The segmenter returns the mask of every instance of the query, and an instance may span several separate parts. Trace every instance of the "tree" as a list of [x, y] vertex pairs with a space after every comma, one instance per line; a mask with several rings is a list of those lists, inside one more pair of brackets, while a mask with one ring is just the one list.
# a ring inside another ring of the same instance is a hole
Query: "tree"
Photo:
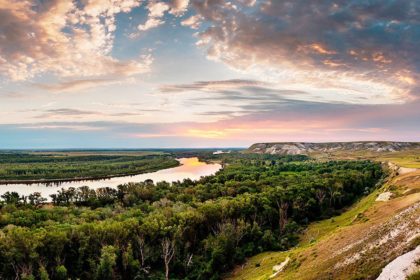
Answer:
[[275, 187], [277, 188], [273, 189], [271, 193], [272, 199], [275, 203], [277, 207], [278, 215], [278, 219], [279, 231], [281, 235], [283, 232], [288, 219], [289, 199], [289, 194], [287, 190], [282, 187]]
[[42, 264], [39, 268], [39, 276], [40, 280], [50, 280], [48, 273], [43, 265]]
[[110, 280], [114, 279], [114, 268], [116, 264], [116, 249], [114, 246], [108, 245], [110, 246], [104, 246], [101, 251], [101, 254], [99, 266], [97, 272], [97, 279], [100, 280]]
[[2, 195], [1, 194], [1, 198], [5, 201], [6, 204], [11, 204], [16, 205], [20, 203], [21, 198], [17, 192], [7, 192]]
[[59, 265], [61, 266], [57, 266], [55, 272], [55, 279], [60, 280], [67, 280], [68, 278], [67, 274], [68, 274], [66, 267], [63, 265]]
[[165, 279], [168, 280], [169, 278], [169, 265], [171, 261], [174, 256], [175, 252], [175, 240], [171, 240], [168, 238], [163, 238], [161, 242], [162, 250], [162, 257], [164, 261], [165, 267]]
[[34, 192], [28, 196], [29, 202], [32, 205], [36, 207], [38, 207], [44, 203], [47, 199], [42, 197], [40, 192]]
[[326, 196], [326, 192], [325, 188], [321, 187], [318, 187], [315, 192], [315, 195], [319, 203], [321, 211], [321, 214], [323, 211], [323, 203]]

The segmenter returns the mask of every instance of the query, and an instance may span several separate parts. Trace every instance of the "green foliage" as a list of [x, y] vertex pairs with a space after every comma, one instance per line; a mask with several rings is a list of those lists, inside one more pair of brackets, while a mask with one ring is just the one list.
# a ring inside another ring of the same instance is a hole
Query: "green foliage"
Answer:
[[64, 265], [60, 265], [56, 267], [55, 271], [55, 275], [54, 279], [59, 280], [66, 280], [68, 279], [67, 270], [65, 266]]
[[48, 273], [44, 266], [40, 266], [39, 271], [39, 279], [42, 280], [50, 280]]
[[26, 274], [36, 273], [39, 278], [47, 279], [48, 275], [53, 279], [161, 279], [167, 277], [171, 279], [219, 279], [220, 275], [248, 257], [266, 250], [284, 250], [296, 245], [298, 234], [309, 222], [339, 213], [341, 209], [373, 189], [382, 175], [380, 165], [367, 161], [314, 162], [302, 157], [257, 156], [253, 155], [225, 154], [219, 157], [226, 167], [213, 176], [205, 177], [197, 181], [186, 180], [172, 184], [147, 182], [122, 185], [115, 189], [106, 188], [95, 190], [85, 187], [77, 189], [62, 190], [53, 197], [53, 207], [36, 206], [29, 203], [17, 203], [15, 195], [9, 194], [3, 197], [4, 204], [0, 209], [0, 274], [7, 279]]
[[24, 280], [35, 280], [35, 278], [32, 274], [28, 274], [24, 273], [21, 275], [21, 279]]
[[420, 280], [420, 270], [416, 272], [415, 272], [407, 277], [406, 279], [409, 280]]
[[116, 264], [116, 259], [117, 257], [116, 252], [116, 248], [110, 245], [108, 246], [104, 246], [101, 250], [101, 256], [97, 273], [97, 279], [100, 280], [110, 280], [114, 279], [114, 268]]
[[25, 180], [37, 180], [41, 179], [46, 180], [67, 179], [80, 178], [104, 178], [112, 176], [116, 176], [136, 174], [155, 171], [166, 168], [177, 166], [179, 163], [172, 156], [164, 155], [131, 155], [126, 153], [119, 155], [103, 155], [99, 154], [93, 155], [79, 155], [53, 154], [4, 153], [0, 153], [0, 177], [2, 181]]

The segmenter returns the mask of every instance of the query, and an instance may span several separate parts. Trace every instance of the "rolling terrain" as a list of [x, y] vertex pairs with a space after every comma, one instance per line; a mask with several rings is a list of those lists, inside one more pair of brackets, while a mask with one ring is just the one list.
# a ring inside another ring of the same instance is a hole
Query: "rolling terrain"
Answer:
[[326, 153], [349, 152], [353, 153], [356, 152], [375, 152], [377, 153], [401, 151], [415, 149], [420, 149], [420, 143], [416, 142], [399, 142], [377, 141], [372, 141], [368, 142], [341, 142], [319, 143], [295, 142], [271, 143], [255, 143], [246, 151], [251, 153], [270, 154], [284, 155], [307, 154]]
[[[254, 144], [246, 151], [251, 153], [288, 154], [292, 153], [309, 154], [318, 159], [369, 159], [382, 162], [389, 174], [387, 179], [372, 193], [361, 199], [339, 216], [313, 223], [301, 234], [299, 244], [290, 250], [281, 252], [265, 252], [251, 258], [244, 264], [225, 277], [232, 280], [247, 279], [375, 279], [380, 275], [381, 279], [403, 279], [419, 270], [419, 256], [414, 250], [419, 247], [420, 239], [420, 152], [418, 143], [378, 142], [350, 142], [348, 143], [288, 143]], [[398, 258], [401, 254], [406, 258]]]

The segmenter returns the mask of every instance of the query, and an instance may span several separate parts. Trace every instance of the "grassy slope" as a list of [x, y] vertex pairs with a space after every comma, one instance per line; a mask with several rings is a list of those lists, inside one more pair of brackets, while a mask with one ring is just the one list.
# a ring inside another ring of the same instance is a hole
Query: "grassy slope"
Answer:
[[[275, 278], [282, 279], [374, 279], [386, 264], [412, 247], [414, 241], [409, 240], [420, 226], [416, 220], [420, 213], [420, 171], [396, 176], [381, 188], [362, 199], [341, 215], [336, 217], [311, 224], [302, 236], [299, 246], [285, 252], [266, 252], [250, 258], [244, 265], [238, 267], [225, 278], [234, 280], [245, 279], [268, 279], [273, 273], [273, 266], [279, 264], [289, 257], [290, 261], [284, 270]], [[395, 163], [402, 163], [406, 167], [418, 167], [418, 154], [404, 152], [392, 155], [381, 155], [377, 160], [391, 160]], [[374, 202], [378, 194], [387, 190], [391, 190], [396, 194], [396, 198], [386, 202]], [[389, 233], [395, 228], [403, 228], [403, 232], [396, 232], [395, 236], [389, 237]], [[359, 256], [360, 251], [364, 254]], [[350, 158], [342, 155], [340, 157]], [[409, 210], [403, 212], [404, 208]], [[403, 214], [397, 216], [398, 212]]]
[[385, 162], [392, 162], [402, 167], [413, 168], [420, 168], [420, 149], [413, 149], [411, 150], [407, 150], [395, 152], [389, 152], [383, 153], [360, 151], [353, 152], [345, 151], [340, 151], [336, 153], [326, 154], [314, 153], [310, 155], [320, 159], [324, 159], [328, 160], [333, 159], [368, 159]]

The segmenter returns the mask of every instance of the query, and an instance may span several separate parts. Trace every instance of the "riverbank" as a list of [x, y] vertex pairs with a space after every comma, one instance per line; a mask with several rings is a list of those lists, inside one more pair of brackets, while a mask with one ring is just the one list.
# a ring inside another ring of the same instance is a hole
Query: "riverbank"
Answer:
[[97, 189], [107, 187], [112, 188], [116, 188], [120, 185], [131, 183], [142, 182], [147, 180], [151, 180], [156, 183], [163, 181], [169, 182], [182, 181], [185, 179], [197, 180], [204, 176], [212, 175], [222, 168], [222, 166], [218, 164], [209, 164], [199, 161], [197, 157], [191, 158], [180, 158], [176, 160], [177, 166], [139, 174], [115, 177], [87, 180], [75, 180], [56, 182], [44, 182], [42, 181], [31, 184], [26, 184], [21, 182], [14, 184], [0, 184], [0, 195], [9, 192], [16, 192], [20, 195], [27, 196], [35, 192], [39, 192], [42, 196], [47, 198], [61, 189], [78, 188], [83, 186], [87, 186], [92, 189]]
[[99, 176], [77, 177], [69, 178], [51, 179], [47, 179], [25, 180], [0, 180], [0, 185], [21, 184], [25, 184], [29, 185], [34, 184], [45, 184], [60, 185], [61, 183], [74, 182], [104, 180], [120, 177], [135, 176], [148, 173], [156, 172], [160, 170], [177, 167], [181, 165], [178, 160], [178, 164], [172, 166], [159, 168], [150, 169], [146, 171], [140, 172], [133, 172], [116, 174], [105, 176]]
[[77, 152], [69, 152], [65, 154], [59, 153], [34, 154], [29, 152], [23, 153], [3, 153], [0, 153], [0, 184], [6, 184], [21, 183], [26, 184], [49, 183], [56, 183], [72, 181], [81, 181], [106, 179], [123, 176], [132, 176], [178, 166], [179, 163], [174, 156], [165, 154], [150, 154], [138, 155], [138, 153], [131, 154], [124, 152], [120, 154], [106, 155], [101, 153], [84, 155]]

